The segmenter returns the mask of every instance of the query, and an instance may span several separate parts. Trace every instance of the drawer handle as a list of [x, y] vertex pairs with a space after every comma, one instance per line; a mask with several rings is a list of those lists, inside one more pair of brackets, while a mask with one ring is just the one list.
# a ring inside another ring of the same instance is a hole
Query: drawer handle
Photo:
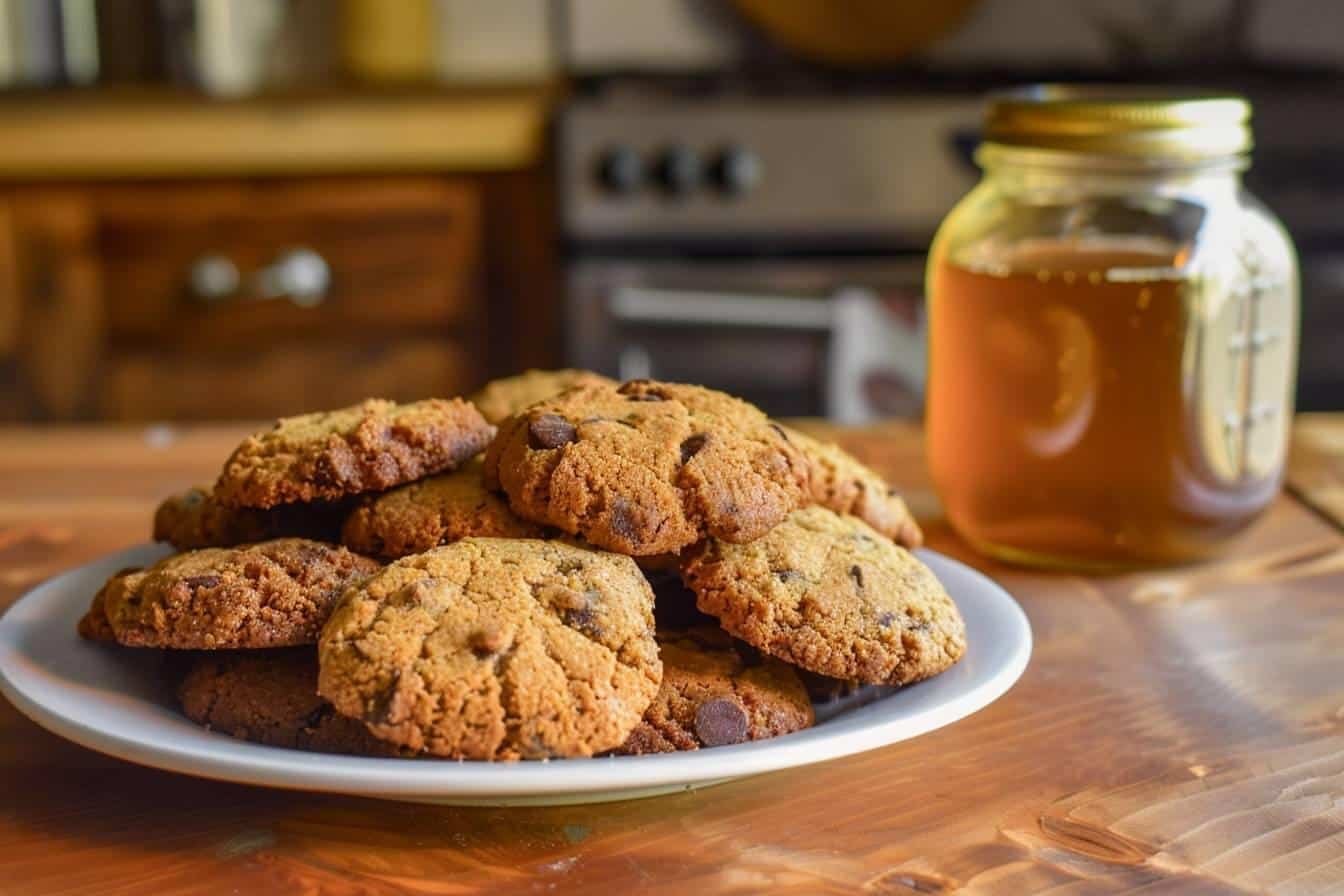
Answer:
[[298, 248], [283, 252], [274, 262], [258, 271], [255, 276], [256, 291], [258, 296], [264, 299], [288, 298], [295, 306], [306, 308], [318, 306], [325, 300], [331, 281], [331, 270], [326, 260], [318, 253], [310, 249]]
[[236, 264], [226, 256], [218, 253], [206, 254], [193, 263], [189, 273], [190, 290], [194, 298], [203, 304], [214, 305], [230, 300], [246, 299], [254, 301], [287, 300], [301, 308], [312, 308], [324, 303], [331, 284], [331, 269], [326, 260], [312, 249], [299, 248], [284, 251], [270, 264], [256, 271], [250, 278], [250, 296], [239, 295], [243, 279]]
[[192, 264], [189, 274], [189, 282], [191, 293], [196, 300], [204, 304], [215, 304], [231, 298], [237, 293], [241, 278], [237, 267], [231, 259], [219, 254], [209, 254], [199, 258]]

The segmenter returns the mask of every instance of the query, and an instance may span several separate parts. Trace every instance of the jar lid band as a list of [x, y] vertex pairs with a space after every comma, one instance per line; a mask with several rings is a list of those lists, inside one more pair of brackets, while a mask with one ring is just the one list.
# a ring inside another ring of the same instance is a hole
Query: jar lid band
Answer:
[[991, 143], [1094, 154], [1153, 158], [1202, 159], [1241, 154], [1251, 150], [1250, 103], [1237, 95], [1185, 90], [1166, 90], [1151, 87], [1081, 86], [1044, 84], [993, 93], [989, 98], [983, 139]]

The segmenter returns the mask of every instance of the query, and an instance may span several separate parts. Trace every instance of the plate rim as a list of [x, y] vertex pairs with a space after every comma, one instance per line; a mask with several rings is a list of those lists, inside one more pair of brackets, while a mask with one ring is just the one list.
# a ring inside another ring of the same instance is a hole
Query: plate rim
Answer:
[[[517, 762], [406, 759], [333, 755], [255, 744], [217, 733], [219, 749], [198, 743], [151, 742], [127, 732], [94, 725], [44, 705], [14, 680], [13, 662], [23, 654], [14, 636], [25, 629], [13, 621], [32, 604], [59, 597], [64, 582], [100, 567], [122, 566], [133, 560], [142, 563], [152, 545], [140, 544], [90, 561], [57, 574], [27, 591], [0, 614], [0, 692], [25, 716], [52, 733], [94, 751], [161, 770], [224, 781], [284, 789], [390, 798], [529, 798], [688, 786], [832, 761], [918, 737], [961, 720], [996, 701], [1017, 683], [1028, 665], [1035, 643], [1029, 620], [1019, 603], [1001, 585], [967, 564], [925, 547], [915, 552], [939, 574], [940, 567], [971, 578], [1009, 621], [1016, 634], [1005, 662], [988, 677], [953, 698], [922, 709], [914, 715], [870, 722], [858, 730], [825, 732], [827, 724], [765, 741], [694, 751], [644, 756], [614, 756]], [[550, 768], [557, 764], [565, 765], [563, 774]], [[893, 693], [868, 706], [899, 696]]]

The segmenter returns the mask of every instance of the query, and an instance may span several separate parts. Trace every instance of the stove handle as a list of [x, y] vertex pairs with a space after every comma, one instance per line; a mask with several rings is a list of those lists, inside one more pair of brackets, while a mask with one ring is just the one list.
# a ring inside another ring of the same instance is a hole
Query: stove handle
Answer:
[[830, 301], [824, 298], [783, 297], [749, 294], [713, 293], [626, 286], [614, 289], [609, 301], [610, 314], [618, 321], [629, 323], [688, 325], [708, 325], [829, 331], [833, 325], [833, 314]]

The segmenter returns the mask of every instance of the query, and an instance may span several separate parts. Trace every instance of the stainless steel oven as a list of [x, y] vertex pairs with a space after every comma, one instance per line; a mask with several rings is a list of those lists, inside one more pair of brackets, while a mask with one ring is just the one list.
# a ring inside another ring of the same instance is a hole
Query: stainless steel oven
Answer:
[[733, 391], [779, 415], [826, 415], [846, 421], [919, 413], [923, 388], [924, 348], [921, 292], [923, 257], [912, 254], [860, 260], [839, 258], [685, 261], [589, 259], [575, 264], [570, 273], [570, 356], [576, 363], [608, 371], [623, 378], [646, 377], [699, 382]]
[[941, 216], [976, 179], [968, 151], [979, 116], [978, 101], [966, 97], [862, 100], [740, 98], [682, 99], [637, 91], [576, 100], [562, 118], [558, 137], [563, 226], [567, 251], [567, 360], [623, 377], [646, 376], [698, 382], [736, 392], [778, 415], [818, 414], [854, 423], [879, 416], [916, 415], [921, 407], [924, 370], [922, 287], [925, 247]]

